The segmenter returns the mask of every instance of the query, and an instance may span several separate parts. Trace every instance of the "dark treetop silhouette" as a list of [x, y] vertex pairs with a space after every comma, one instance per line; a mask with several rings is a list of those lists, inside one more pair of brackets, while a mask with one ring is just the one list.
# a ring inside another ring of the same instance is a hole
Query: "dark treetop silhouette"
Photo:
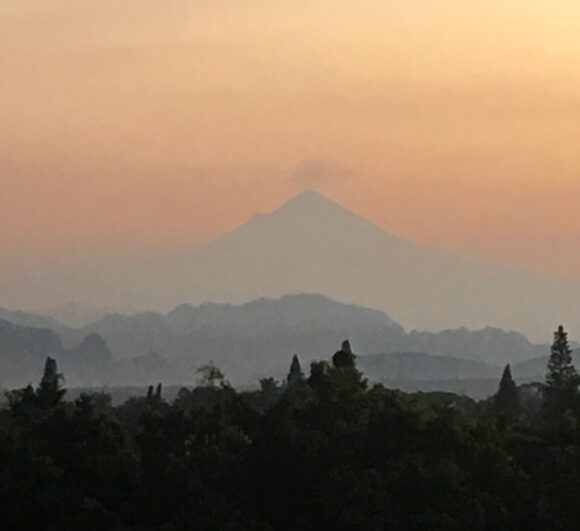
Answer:
[[298, 358], [294, 356], [286, 383], [281, 385], [272, 378], [264, 379], [259, 391], [236, 392], [215, 366], [204, 367], [199, 387], [181, 389], [172, 404], [164, 401], [162, 385], [152, 386], [146, 396], [135, 397], [114, 408], [107, 394], [85, 394], [73, 402], [66, 402], [55, 362], [48, 358], [40, 386], [9, 392], [9, 405], [0, 412], [0, 518], [4, 529], [51, 530], [154, 530], [275, 531], [332, 530], [464, 531], [577, 530], [580, 517], [580, 404], [576, 380], [568, 359], [564, 330], [558, 330], [545, 389], [566, 388], [565, 401], [547, 410], [543, 407], [555, 398], [528, 386], [517, 388], [507, 366], [496, 396], [479, 404], [462, 396], [440, 393], [407, 394], [368, 384], [359, 370], [349, 342], [345, 342], [331, 361], [313, 362], [309, 378], [303, 379]]

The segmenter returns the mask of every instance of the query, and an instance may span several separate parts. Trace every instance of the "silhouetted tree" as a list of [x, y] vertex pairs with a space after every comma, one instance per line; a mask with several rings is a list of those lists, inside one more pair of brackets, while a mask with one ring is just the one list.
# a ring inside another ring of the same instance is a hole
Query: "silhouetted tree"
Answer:
[[342, 344], [341, 349], [335, 353], [332, 359], [334, 367], [341, 369], [344, 368], [355, 368], [355, 355], [353, 354], [351, 346], [349, 341], [345, 340]]
[[277, 381], [272, 376], [267, 378], [261, 378], [260, 383], [261, 392], [265, 394], [276, 393], [279, 389], [279, 385]]
[[554, 340], [551, 350], [551, 354], [548, 365], [548, 370], [546, 378], [545, 399], [545, 406], [550, 413], [561, 412], [567, 409], [574, 407], [578, 392], [579, 377], [572, 361], [572, 351], [569, 346], [568, 335], [563, 326], [559, 326], [554, 335]]
[[519, 414], [521, 406], [517, 387], [513, 379], [510, 364], [507, 364], [504, 370], [500, 383], [498, 391], [494, 398], [494, 408], [497, 414], [506, 419], [513, 419]]
[[155, 393], [155, 399], [157, 402], [161, 402], [162, 396], [162, 383], [158, 383]]
[[275, 403], [278, 398], [280, 394], [280, 387], [278, 381], [272, 377], [260, 379], [260, 388], [262, 396], [262, 399], [267, 408]]
[[58, 404], [63, 398], [66, 393], [66, 390], [62, 388], [60, 384], [62, 377], [58, 372], [57, 361], [51, 357], [47, 357], [43, 375], [37, 391], [37, 395], [40, 407], [45, 408], [51, 408]]
[[297, 355], [294, 355], [291, 363], [290, 370], [287, 377], [287, 384], [291, 387], [301, 384], [305, 381], [304, 373], [302, 371], [299, 359]]
[[308, 384], [313, 387], [321, 386], [327, 379], [330, 368], [328, 361], [315, 361], [311, 363], [310, 375], [308, 379]]
[[[29, 387], [8, 395], [22, 408], [0, 408], [0, 520], [2, 529], [89, 529], [195, 529], [229, 531], [252, 530], [259, 531], [311, 529], [354, 530], [434, 530], [577, 531], [580, 518], [580, 440], [576, 413], [567, 411], [552, 425], [528, 407], [525, 420], [514, 429], [502, 430], [474, 400], [449, 393], [406, 393], [375, 385], [368, 389], [358, 370], [337, 356], [337, 363], [313, 362], [308, 385], [282, 391], [272, 377], [261, 380], [262, 391], [239, 391], [223, 383], [222, 373], [207, 369], [199, 387], [181, 390], [176, 401], [152, 408], [147, 400], [161, 400], [161, 386], [151, 387], [147, 394], [115, 407], [106, 395], [82, 395], [78, 400], [43, 409], [39, 405], [40, 388]], [[494, 401], [499, 410], [512, 411], [519, 391], [523, 404], [533, 396], [541, 404], [542, 386], [517, 390], [507, 365]], [[61, 392], [56, 365], [48, 363], [41, 386], [47, 394]], [[553, 351], [568, 365], [564, 335], [560, 332]], [[573, 380], [574, 373], [566, 368], [566, 376], [563, 381]], [[561, 379], [549, 379], [556, 389]]]
[[224, 375], [222, 371], [212, 363], [210, 363], [200, 367], [197, 371], [200, 376], [201, 381], [201, 385], [205, 387], [213, 387], [222, 386], [226, 384]]
[[162, 402], [162, 383], [157, 383], [159, 384], [155, 387], [151, 385], [148, 389], [146, 400], [148, 405], [152, 407], [158, 407]]

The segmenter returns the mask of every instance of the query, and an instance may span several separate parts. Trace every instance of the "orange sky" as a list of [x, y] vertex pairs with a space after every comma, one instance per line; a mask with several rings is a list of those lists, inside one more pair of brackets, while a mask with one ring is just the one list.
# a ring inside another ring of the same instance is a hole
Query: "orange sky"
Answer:
[[207, 0], [10, 0], [0, 3], [0, 273], [23, 266], [42, 267], [48, 260], [187, 245], [199, 242], [242, 223], [258, 211], [268, 211], [305, 186], [318, 189], [393, 232], [414, 240], [539, 270], [580, 276], [580, 4], [574, 0]]

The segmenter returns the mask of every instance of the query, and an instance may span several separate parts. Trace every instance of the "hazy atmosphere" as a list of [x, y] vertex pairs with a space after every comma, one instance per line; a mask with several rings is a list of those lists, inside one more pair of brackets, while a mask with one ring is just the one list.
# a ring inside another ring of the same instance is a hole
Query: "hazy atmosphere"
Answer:
[[580, 1], [563, 0], [0, 0], [0, 529], [16, 531], [578, 531], [580, 517], [580, 301]]
[[493, 1], [423, 0], [415, 1], [200, 1], [20, 0], [0, 4], [0, 187], [0, 296], [10, 296], [11, 304], [25, 308], [36, 303], [24, 289], [29, 278], [78, 262], [94, 264], [125, 256], [187, 247], [208, 240], [247, 221], [257, 212], [269, 212], [304, 188], [315, 188], [389, 231], [413, 241], [527, 269], [572, 277], [580, 276], [579, 218], [580, 158], [576, 143], [580, 133], [580, 6], [568, 0]]

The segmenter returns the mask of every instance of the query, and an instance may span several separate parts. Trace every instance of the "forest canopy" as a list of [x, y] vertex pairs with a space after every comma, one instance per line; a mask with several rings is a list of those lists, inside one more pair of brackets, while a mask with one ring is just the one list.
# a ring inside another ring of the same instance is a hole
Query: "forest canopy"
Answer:
[[313, 363], [309, 371], [302, 369], [298, 355], [288, 359], [289, 373], [284, 382], [264, 377], [258, 390], [237, 391], [217, 366], [201, 367], [198, 387], [181, 389], [173, 402], [164, 400], [162, 384], [151, 386], [147, 393], [114, 407], [108, 394], [87, 393], [69, 402], [55, 361], [48, 358], [41, 384], [9, 392], [7, 405], [0, 413], [0, 518], [4, 529], [220, 530], [442, 530], [577, 530], [580, 519], [580, 440], [578, 376], [571, 360], [566, 332], [561, 326], [556, 332], [545, 382], [517, 387], [507, 365], [495, 396], [480, 403], [459, 395], [440, 393], [405, 393], [369, 383], [356, 366], [357, 357], [347, 340], [331, 358]]

